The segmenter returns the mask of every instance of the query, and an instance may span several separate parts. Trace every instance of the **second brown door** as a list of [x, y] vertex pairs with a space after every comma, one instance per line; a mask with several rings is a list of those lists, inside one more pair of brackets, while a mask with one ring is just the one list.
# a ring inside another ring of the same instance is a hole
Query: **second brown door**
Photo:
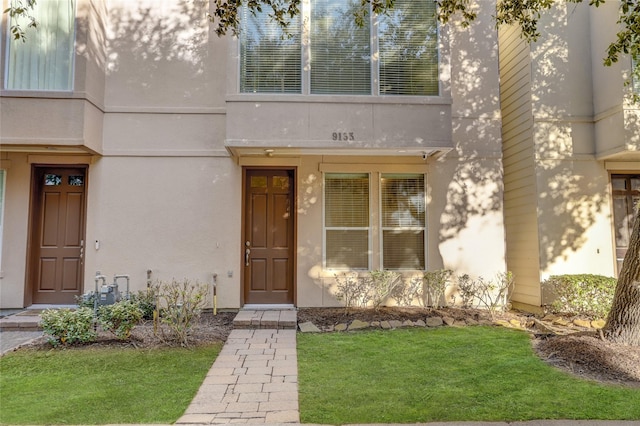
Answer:
[[86, 169], [82, 167], [72, 168], [53, 168], [37, 167], [34, 171], [31, 254], [29, 269], [29, 285], [32, 290], [32, 304], [76, 304], [75, 297], [81, 294], [83, 270], [85, 211], [85, 181]]

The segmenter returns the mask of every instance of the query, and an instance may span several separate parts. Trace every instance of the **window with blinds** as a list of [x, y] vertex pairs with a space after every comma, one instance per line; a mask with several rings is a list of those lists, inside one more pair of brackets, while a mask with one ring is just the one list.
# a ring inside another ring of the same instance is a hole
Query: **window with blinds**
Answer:
[[346, 269], [369, 269], [369, 237], [370, 233], [369, 212], [369, 174], [325, 174], [324, 198], [325, 212], [324, 216], [325, 240], [325, 264], [327, 268]]
[[289, 25], [290, 34], [286, 34], [269, 16], [267, 8], [260, 12], [252, 13], [246, 6], [241, 10], [240, 51], [240, 93], [301, 93], [301, 41], [300, 16], [292, 18]]
[[379, 55], [380, 95], [438, 95], [439, 87], [437, 36], [436, 3], [432, 0], [396, 0], [393, 9], [387, 14], [379, 16]]
[[380, 182], [380, 194], [382, 242], [382, 269], [389, 270], [416, 269], [425, 270], [425, 255], [426, 207], [424, 174], [382, 174]]
[[353, 18], [359, 2], [354, 0], [349, 1], [341, 0], [311, 0], [310, 65], [310, 90], [312, 94], [371, 94], [370, 30], [367, 17], [363, 26], [357, 26]]
[[[436, 4], [433, 0], [396, 0], [393, 9], [386, 15], [367, 14], [364, 18], [364, 25], [358, 27], [353, 16], [360, 6], [360, 0], [311, 0], [302, 3], [301, 15], [292, 19], [287, 35], [270, 19], [268, 11], [252, 13], [245, 4], [241, 12], [240, 53], [240, 93], [289, 93], [367, 95], [371, 94], [433, 96], [439, 95], [438, 52]], [[309, 20], [304, 32], [301, 25], [301, 16]], [[303, 66], [301, 57], [309, 58], [308, 66]], [[378, 82], [372, 84], [374, 75], [379, 75]], [[301, 84], [305, 80], [304, 90]]]
[[[7, 36], [7, 64], [5, 82], [5, 88], [12, 90], [69, 91], [73, 89], [73, 69], [75, 48], [75, 12], [76, 6], [74, 0], [49, 0], [35, 2], [33, 9], [30, 13], [36, 20], [38, 24], [37, 28], [27, 30], [25, 42], [14, 41]], [[24, 17], [13, 17], [18, 21], [10, 23], [20, 25], [23, 29], [27, 27], [28, 23]]]

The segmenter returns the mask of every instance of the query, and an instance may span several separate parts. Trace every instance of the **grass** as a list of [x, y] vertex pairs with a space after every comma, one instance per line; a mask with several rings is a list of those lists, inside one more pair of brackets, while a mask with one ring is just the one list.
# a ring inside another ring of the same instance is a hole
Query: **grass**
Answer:
[[0, 357], [0, 424], [81, 424], [136, 423], [172, 423], [180, 417], [196, 393], [203, 379], [220, 350], [220, 345], [192, 349], [179, 348], [146, 350], [126, 349], [53, 350], [49, 351], [20, 351]]
[[410, 423], [436, 421], [511, 421], [541, 419], [640, 419], [640, 389], [607, 386], [573, 377], [547, 365], [534, 355], [527, 333], [499, 328], [481, 327], [421, 329], [354, 333], [298, 334], [299, 400], [302, 422], [326, 424], [371, 423]]

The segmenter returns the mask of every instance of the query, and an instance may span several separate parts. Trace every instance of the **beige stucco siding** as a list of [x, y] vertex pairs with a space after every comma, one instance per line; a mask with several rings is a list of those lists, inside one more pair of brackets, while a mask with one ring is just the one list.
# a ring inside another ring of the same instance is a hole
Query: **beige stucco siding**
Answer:
[[188, 279], [212, 285], [213, 273], [218, 273], [220, 307], [233, 307], [239, 305], [239, 237], [241, 197], [239, 190], [229, 190], [240, 186], [241, 174], [229, 158], [190, 157], [103, 157], [90, 168], [89, 214], [87, 220], [86, 286], [91, 289], [93, 272], [100, 271], [110, 277], [114, 274], [131, 274], [134, 290], [145, 288], [146, 272], [150, 268], [154, 280]]

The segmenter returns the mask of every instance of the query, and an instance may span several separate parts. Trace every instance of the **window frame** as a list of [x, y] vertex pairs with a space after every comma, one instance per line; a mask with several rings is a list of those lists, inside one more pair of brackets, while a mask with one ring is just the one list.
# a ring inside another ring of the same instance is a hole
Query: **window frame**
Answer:
[[[322, 226], [323, 230], [322, 237], [322, 261], [323, 269], [327, 270], [348, 271], [366, 271], [371, 270], [372, 260], [372, 228], [373, 228], [371, 215], [372, 209], [371, 187], [372, 179], [372, 173], [368, 172], [345, 172], [343, 173], [323, 173], [322, 182], [323, 190], [322, 194], [323, 198], [322, 211]], [[327, 226], [327, 191], [326, 179], [327, 175], [342, 175], [361, 176], [366, 175], [368, 183], [368, 201], [367, 205], [369, 214], [367, 227], [339, 227], [334, 226], [330, 227]], [[366, 230], [367, 232], [367, 268], [349, 267], [335, 267], [327, 265], [328, 256], [327, 255], [327, 230], [341, 231], [356, 230]]]
[[[427, 184], [425, 173], [396, 173], [380, 172], [378, 175], [378, 193], [379, 218], [378, 222], [379, 228], [379, 243], [380, 265], [380, 270], [400, 271], [427, 270], [427, 200], [426, 196]], [[422, 226], [385, 226], [384, 221], [385, 213], [384, 209], [382, 180], [385, 175], [390, 176], [407, 176], [422, 177], [422, 182], [424, 214], [424, 222]], [[417, 269], [389, 268], [385, 267], [384, 256], [384, 235], [385, 231], [423, 231], [422, 245], [423, 255], [422, 263], [423, 269]]]
[[[432, 94], [388, 93], [381, 94], [380, 87], [379, 28], [379, 15], [375, 14], [369, 5], [370, 51], [370, 90], [368, 94], [329, 93], [325, 94], [314, 94], [311, 90], [311, 74], [312, 70], [310, 34], [311, 18], [310, 2], [302, 2], [300, 7], [301, 29], [301, 45], [300, 54], [302, 59], [300, 72], [301, 88], [300, 93], [267, 91], [263, 92], [242, 92], [241, 69], [242, 36], [238, 36], [235, 45], [238, 60], [236, 62], [237, 66], [236, 75], [237, 79], [235, 83], [236, 93], [244, 97], [253, 95], [262, 96], [276, 95], [276, 97], [283, 96], [323, 97], [340, 98], [367, 98], [371, 97], [386, 98], [395, 100], [406, 99], [410, 104], [413, 100], [422, 102], [426, 99], [440, 98], [447, 95], [442, 92], [445, 88], [441, 79], [443, 62], [443, 51], [445, 47], [442, 42], [442, 36], [440, 23], [434, 17], [436, 46], [435, 59], [435, 68], [437, 84], [437, 92]], [[244, 30], [240, 21], [240, 31]]]
[[[424, 171], [411, 171], [401, 170], [395, 171], [381, 170], [339, 172], [331, 168], [331, 170], [322, 171], [323, 202], [322, 211], [322, 268], [326, 271], [369, 271], [377, 269], [384, 270], [391, 270], [401, 272], [408, 272], [423, 271], [428, 269], [428, 199], [427, 195], [428, 189], [428, 174]], [[331, 174], [354, 175], [360, 175], [367, 174], [369, 181], [369, 211], [370, 215], [368, 233], [368, 269], [328, 266], [327, 261], [326, 190], [326, 177]], [[422, 176], [424, 195], [424, 227], [401, 227], [402, 229], [419, 230], [423, 232], [423, 260], [424, 269], [406, 268], [384, 268], [384, 229], [397, 229], [397, 228], [383, 226], [384, 222], [383, 216], [382, 179], [383, 175], [391, 175]]]

